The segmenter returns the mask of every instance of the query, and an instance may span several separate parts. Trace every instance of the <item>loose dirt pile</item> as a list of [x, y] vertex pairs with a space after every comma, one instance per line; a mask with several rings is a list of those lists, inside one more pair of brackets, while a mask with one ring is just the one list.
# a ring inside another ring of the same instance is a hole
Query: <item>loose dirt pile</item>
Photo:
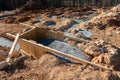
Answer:
[[5, 33], [8, 33], [15, 34], [20, 31], [21, 32], [23, 32], [30, 29], [30, 27], [28, 27], [18, 24], [8, 24], [0, 23], [0, 36], [5, 36]]
[[[79, 64], [77, 64], [65, 63], [54, 56], [50, 55], [51, 54], [47, 54], [43, 56], [40, 59], [36, 60], [32, 60], [29, 58], [27, 58], [27, 60], [24, 58], [23, 58], [16, 63], [15, 63], [11, 66], [7, 67], [5, 70], [1, 71], [1, 79], [16, 80], [16, 79], [19, 80], [33, 80], [31, 79], [40, 80], [78, 80], [76, 79], [81, 80], [97, 80], [95, 79], [100, 80], [119, 80], [119, 78], [116, 73], [109, 71], [104, 71], [98, 70], [90, 66], [86, 66]], [[9, 76], [11, 77], [6, 77]]]

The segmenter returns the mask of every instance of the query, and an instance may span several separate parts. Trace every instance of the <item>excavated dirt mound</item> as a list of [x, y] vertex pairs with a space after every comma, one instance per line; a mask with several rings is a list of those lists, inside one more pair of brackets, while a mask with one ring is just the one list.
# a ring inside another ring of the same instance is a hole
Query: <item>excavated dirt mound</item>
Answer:
[[92, 38], [93, 41], [99, 40], [103, 40], [109, 43], [110, 43], [115, 46], [119, 48], [120, 47], [120, 43], [119, 40], [120, 36], [119, 33], [120, 35], [120, 29], [119, 31], [120, 26], [120, 22], [118, 18], [119, 18], [120, 15], [119, 12], [110, 10], [106, 11], [108, 12], [103, 12], [103, 13], [97, 16], [96, 16], [92, 19], [86, 23], [81, 24], [77, 27], [84, 30], [85, 29], [91, 29], [94, 34], [94, 36]]
[[9, 24], [16, 23], [14, 24], [21, 22], [25, 22], [31, 19], [31, 18], [26, 16], [22, 16], [16, 17], [10, 16], [6, 18], [2, 21], [5, 23]]
[[93, 58], [92, 61], [92, 62], [97, 63], [104, 66], [110, 67], [112, 69], [116, 70], [120, 70], [119, 66], [120, 68], [120, 60], [119, 62], [120, 58], [120, 55], [116, 55], [108, 54], [102, 54], [98, 56]]
[[32, 60], [29, 58], [25, 58], [25, 57], [18, 60], [17, 62], [6, 68], [2, 71], [0, 73], [1, 74], [0, 77], [1, 79], [14, 80], [33, 80], [31, 79], [40, 80], [78, 80], [76, 79], [81, 80], [119, 80], [119, 78], [116, 73], [109, 71], [102, 71], [94, 68], [90, 66], [86, 66], [78, 64], [69, 63], [65, 63], [54, 56], [49, 54], [45, 54], [45, 55], [40, 58], [41, 59], [36, 60]]
[[30, 27], [28, 27], [18, 24], [6, 24], [0, 23], [0, 36], [6, 35], [4, 34], [6, 33], [10, 33], [14, 34], [20, 32], [18, 31], [23, 32], [30, 29]]
[[4, 61], [7, 56], [9, 49], [10, 48], [5, 47], [1, 47], [0, 45], [0, 61]]

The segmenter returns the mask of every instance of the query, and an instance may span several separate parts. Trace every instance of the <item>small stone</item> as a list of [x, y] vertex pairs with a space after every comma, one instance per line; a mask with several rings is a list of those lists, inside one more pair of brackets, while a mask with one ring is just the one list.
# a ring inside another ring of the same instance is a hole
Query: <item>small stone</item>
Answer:
[[117, 16], [116, 14], [116, 20], [119, 21], [120, 21], [120, 14], [119, 12]]
[[78, 38], [85, 38], [85, 36], [81, 33], [77, 33], [74, 35]]
[[98, 56], [93, 58], [92, 61], [94, 63], [100, 64], [101, 65], [106, 66], [111, 69], [118, 70], [120, 70], [120, 56], [116, 55], [108, 54], [101, 54]]
[[68, 20], [62, 20], [56, 23], [56, 27], [55, 25], [56, 30], [64, 30], [70, 27], [71, 25], [75, 24], [75, 21], [73, 20], [66, 19]]
[[104, 46], [107, 48], [108, 54], [112, 54], [117, 55], [118, 53], [118, 49], [109, 44]]
[[118, 34], [120, 34], [120, 27], [116, 28], [116, 29], [115, 33]]
[[19, 70], [17, 69], [16, 68], [15, 73], [19, 73]]
[[65, 38], [64, 41], [67, 42], [70, 40], [67, 38]]
[[95, 43], [97, 46], [101, 46], [105, 45], [105, 41], [103, 40], [97, 40], [99, 41], [95, 41]]
[[76, 41], [68, 40], [70, 41], [66, 42], [72, 46], [75, 46], [76, 42]]
[[77, 46], [80, 50], [82, 46], [82, 44], [80, 43], [78, 43]]
[[108, 49], [108, 53], [111, 54], [118, 54], [117, 50], [119, 49], [111, 48], [106, 48]]
[[78, 30], [74, 29], [72, 31], [71, 29], [71, 33], [75, 34], [78, 33]]
[[86, 53], [95, 57], [96, 56], [101, 55], [99, 54], [103, 53], [100, 48], [94, 45], [89, 45], [91, 46], [87, 46], [85, 50], [85, 54]]

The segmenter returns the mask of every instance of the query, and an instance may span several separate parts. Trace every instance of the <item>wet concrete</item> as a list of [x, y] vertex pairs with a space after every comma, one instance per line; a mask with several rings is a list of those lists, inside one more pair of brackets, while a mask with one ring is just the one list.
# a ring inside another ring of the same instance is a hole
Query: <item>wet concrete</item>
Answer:
[[[2, 37], [0, 37], [0, 46], [5, 47], [9, 47], [10, 49], [13, 43], [13, 41], [11, 41]], [[17, 50], [21, 47], [20, 46], [18, 43], [15, 48], [15, 50]]]
[[96, 16], [97, 12], [95, 12], [91, 14], [86, 15], [89, 17], [81, 19], [79, 20], [80, 19], [68, 18], [60, 18], [63, 20], [70, 19], [68, 20], [73, 20], [77, 23], [75, 24], [68, 29], [67, 31], [71, 30], [77, 26], [79, 24], [83, 22], [89, 21], [89, 20], [95, 16]]
[[[88, 57], [88, 55], [83, 53], [81, 50], [66, 43], [62, 41], [52, 39], [49, 39], [45, 40], [39, 40], [38, 43], [40, 43], [46, 46], [48, 46], [52, 48], [53, 49], [55, 49], [62, 52], [75, 56], [82, 59], [90, 61], [91, 59], [89, 55]], [[68, 59], [64, 57], [59, 55], [61, 58], [66, 59]], [[57, 54], [57, 56], [58, 56], [58, 55]]]
[[[70, 36], [76, 36], [72, 33], [68, 33], [70, 31], [74, 28], [78, 26], [80, 23], [88, 21], [93, 17], [97, 15], [97, 12], [95, 12], [86, 16], [88, 16], [88, 18], [84, 18], [79, 20], [72, 18], [61, 18], [62, 20], [71, 19], [69, 20], [74, 20], [76, 23], [72, 25], [71, 24], [71, 28], [70, 26], [67, 30], [66, 29], [62, 31], [64, 32], [66, 32], [64, 33]], [[93, 34], [90, 30], [80, 30], [79, 32], [83, 34], [86, 38], [90, 38], [94, 35]], [[64, 31], [69, 31], [67, 32]]]

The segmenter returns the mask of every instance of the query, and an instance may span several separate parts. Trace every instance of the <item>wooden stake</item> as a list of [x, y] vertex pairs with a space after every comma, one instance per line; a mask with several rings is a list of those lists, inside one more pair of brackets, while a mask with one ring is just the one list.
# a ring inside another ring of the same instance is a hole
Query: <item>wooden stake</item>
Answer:
[[11, 57], [16, 45], [20, 34], [18, 33], [17, 35], [11, 48], [7, 58], [6, 61], [7, 62], [9, 62]]

